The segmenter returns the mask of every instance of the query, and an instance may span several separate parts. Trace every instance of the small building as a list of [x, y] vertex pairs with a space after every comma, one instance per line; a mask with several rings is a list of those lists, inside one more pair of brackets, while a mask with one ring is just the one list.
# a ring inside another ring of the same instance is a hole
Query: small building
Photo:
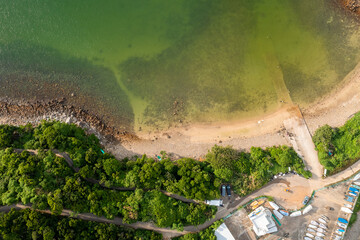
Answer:
[[215, 231], [215, 235], [217, 240], [235, 240], [235, 239], [228, 228], [227, 227], [225, 223], [222, 223]]
[[257, 236], [262, 236], [269, 233], [277, 232], [278, 230], [276, 225], [273, 219], [272, 218], [272, 214], [270, 210], [261, 206], [260, 206], [248, 215], [253, 224], [253, 229]]

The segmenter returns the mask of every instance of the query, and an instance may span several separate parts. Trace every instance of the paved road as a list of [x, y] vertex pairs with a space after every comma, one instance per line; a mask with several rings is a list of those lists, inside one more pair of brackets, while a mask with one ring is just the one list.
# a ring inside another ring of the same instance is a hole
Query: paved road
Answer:
[[[281, 205], [285, 208], [289, 208], [286, 194], [285, 196], [282, 191], [283, 184], [294, 186], [302, 187], [306, 188], [308, 192], [312, 192], [314, 190], [311, 186], [316, 186], [323, 187], [348, 178], [360, 171], [360, 161], [349, 168], [333, 176], [323, 179], [320, 178], [307, 180], [296, 175], [287, 175], [283, 181], [279, 181], [271, 182], [264, 187], [256, 191], [245, 197], [234, 196], [232, 200], [223, 207], [219, 207], [217, 212], [214, 218], [198, 226], [186, 226], [182, 232], [168, 228], [160, 228], [151, 223], [138, 222], [131, 224], [124, 223], [121, 218], [115, 218], [111, 220], [104, 217], [99, 217], [89, 213], [76, 214], [76, 217], [81, 219], [102, 222], [110, 223], [136, 228], [141, 228], [155, 231], [163, 234], [164, 238], [168, 238], [183, 235], [190, 232], [198, 232], [210, 226], [214, 222], [227, 216], [231, 213], [237, 210], [237, 208], [257, 197], [265, 195], [272, 196], [274, 197], [275, 201], [283, 203]], [[52, 150], [56, 155], [65, 159], [69, 166], [73, 167], [73, 163], [68, 154], [53, 150]], [[64, 210], [61, 215], [69, 216], [73, 213], [69, 210]], [[174, 194], [166, 193], [179, 200], [185, 199], [179, 195], [174, 197]], [[29, 207], [17, 203], [16, 207], [21, 208]], [[26, 150], [34, 154], [38, 154], [36, 150]], [[194, 200], [186, 199], [184, 201], [194, 202]], [[22, 149], [16, 149], [17, 152], [25, 151]], [[316, 181], [316, 184], [310, 184], [315, 181]], [[51, 213], [47, 209], [46, 213]], [[130, 191], [134, 189], [126, 189]], [[280, 190], [282, 194], [278, 194]], [[290, 199], [292, 195], [288, 195]], [[119, 188], [121, 191], [123, 188]], [[97, 182], [97, 180], [92, 180]]]

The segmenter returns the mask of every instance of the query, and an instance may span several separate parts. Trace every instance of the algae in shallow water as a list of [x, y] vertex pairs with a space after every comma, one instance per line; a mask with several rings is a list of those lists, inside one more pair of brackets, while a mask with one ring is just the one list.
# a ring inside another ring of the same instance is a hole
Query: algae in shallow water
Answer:
[[[358, 25], [326, 0], [253, 1], [243, 0], [178, 0], [95, 1], [80, 2], [68, 1], [24, 1], [14, 0], [1, 4], [0, 27], [1, 40], [2, 79], [11, 77], [14, 87], [20, 85], [25, 76], [31, 76], [38, 85], [49, 81], [75, 87], [84, 95], [91, 97], [96, 96], [99, 111], [117, 114], [128, 121], [136, 122], [136, 127], [166, 127], [180, 121], [201, 122], [237, 119], [273, 111], [280, 106], [280, 99], [304, 104], [329, 91], [355, 66], [359, 59], [359, 44]], [[26, 92], [27, 96], [40, 94], [35, 92]]]

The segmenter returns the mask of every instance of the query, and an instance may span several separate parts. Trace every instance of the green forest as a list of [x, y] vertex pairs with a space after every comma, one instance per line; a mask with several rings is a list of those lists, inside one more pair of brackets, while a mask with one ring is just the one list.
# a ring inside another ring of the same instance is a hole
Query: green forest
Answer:
[[83, 177], [98, 179], [103, 184], [108, 187], [122, 187], [165, 190], [192, 199], [204, 200], [219, 197], [218, 189], [221, 183], [219, 179], [213, 174], [213, 170], [209, 164], [200, 162], [193, 159], [182, 159], [175, 162], [167, 158], [160, 161], [149, 158], [145, 155], [135, 161], [126, 159], [118, 160], [110, 154], [101, 152], [101, 147], [97, 138], [93, 135], [87, 135], [84, 130], [73, 124], [66, 124], [58, 122], [45, 122], [34, 128], [30, 125], [18, 127], [5, 125], [0, 126], [0, 148], [12, 147], [14, 148], [37, 149], [56, 149], [62, 152], [67, 152], [74, 161], [74, 166], [80, 168], [79, 174]]
[[319, 159], [324, 168], [328, 170], [328, 174], [333, 174], [340, 171], [350, 165], [357, 161], [360, 157], [360, 113], [357, 113], [349, 120], [342, 126], [338, 128], [332, 128], [328, 125], [325, 125], [317, 129], [313, 137], [313, 141], [318, 152]]
[[173, 240], [216, 240], [215, 231], [223, 222], [223, 220], [222, 219], [215, 222], [207, 228], [197, 233], [189, 233], [179, 237], [173, 238]]
[[[169, 227], [180, 230], [187, 225], [200, 225], [215, 215], [217, 208], [200, 203], [187, 203], [165, 195], [162, 190], [191, 199], [202, 200], [220, 198], [220, 185], [228, 182], [236, 194], [245, 195], [263, 186], [277, 173], [290, 171], [288, 167], [307, 178], [311, 177], [311, 173], [304, 170], [304, 165], [293, 149], [286, 146], [271, 147], [264, 149], [253, 147], [250, 152], [238, 151], [229, 146], [225, 147], [215, 146], [210, 150], [203, 162], [188, 158], [172, 161], [164, 152], [161, 160], [149, 158], [145, 155], [136, 159], [116, 159], [113, 155], [103, 152], [97, 137], [88, 134], [82, 129], [73, 124], [67, 124], [54, 121], [44, 121], [35, 128], [31, 125], [19, 126], [0, 125], [0, 205], [9, 205], [17, 203], [30, 204], [33, 209], [50, 209], [53, 215], [59, 215], [64, 208], [76, 213], [90, 213], [108, 218], [121, 217], [126, 223], [143, 222], [151, 222], [160, 227]], [[56, 155], [57, 151], [67, 153], [73, 161], [73, 167], [69, 166], [65, 159]], [[201, 234], [210, 236], [214, 230], [206, 229], [195, 239], [202, 239]], [[22, 150], [23, 149], [36, 150], [36, 153]]]
[[83, 240], [85, 239], [90, 240], [94, 239], [105, 240], [115, 240], [119, 239], [126, 240], [161, 240], [162, 238], [161, 234], [145, 230], [136, 230], [112, 224], [99, 223], [95, 222], [76, 219], [58, 216], [53, 216], [29, 209], [19, 210], [11, 209], [10, 213], [0, 213], [0, 233], [1, 239], [8, 240], [41, 240], [66, 239]]
[[181, 229], [183, 225], [197, 225], [202, 223], [213, 216], [217, 209], [204, 204], [185, 203], [167, 196], [157, 190], [145, 191], [141, 189], [137, 189], [134, 191], [118, 191], [105, 188], [97, 184], [90, 183], [82, 178], [79, 173], [75, 173], [62, 158], [57, 157], [50, 151], [40, 151], [36, 156], [26, 151], [19, 153], [14, 152], [12, 148], [8, 148], [0, 151], [0, 174], [2, 177], [0, 181], [0, 204], [7, 205], [18, 203], [26, 204], [31, 203], [34, 209], [51, 209], [53, 214], [60, 214], [63, 209], [68, 209], [74, 212], [83, 213], [92, 213], [98, 216], [104, 216], [111, 219], [115, 217], [122, 217], [126, 223], [130, 223], [140, 221], [146, 222], [151, 221], [160, 227], [171, 227]]
[[304, 170], [304, 164], [302, 160], [293, 149], [286, 146], [273, 147], [267, 148], [264, 150], [257, 147], [252, 147], [250, 152], [237, 151], [230, 147], [221, 147], [215, 145], [207, 155], [206, 159], [214, 169], [214, 174], [224, 182], [230, 183], [236, 193], [242, 196], [260, 188], [265, 184], [268, 183], [272, 176], [281, 172], [286, 174], [289, 170], [289, 166], [293, 170], [307, 178], [312, 176], [311, 172]]

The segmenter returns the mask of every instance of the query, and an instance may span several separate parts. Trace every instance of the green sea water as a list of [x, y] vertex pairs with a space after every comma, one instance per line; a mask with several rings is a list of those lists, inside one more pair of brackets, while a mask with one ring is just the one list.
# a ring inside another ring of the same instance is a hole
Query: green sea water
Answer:
[[70, 99], [69, 93], [74, 92], [79, 99], [77, 103], [102, 115], [115, 117], [120, 125], [131, 130], [165, 128], [191, 122], [210, 122], [239, 119], [271, 112], [282, 106], [280, 100], [292, 101], [304, 106], [332, 89], [353, 69], [360, 59], [360, 42], [359, 25], [352, 16], [348, 16], [331, 0], [256, 0], [132, 0], [80, 1], [0, 0], [0, 96], [15, 95], [33, 99], [41, 97], [48, 98], [61, 94]]

